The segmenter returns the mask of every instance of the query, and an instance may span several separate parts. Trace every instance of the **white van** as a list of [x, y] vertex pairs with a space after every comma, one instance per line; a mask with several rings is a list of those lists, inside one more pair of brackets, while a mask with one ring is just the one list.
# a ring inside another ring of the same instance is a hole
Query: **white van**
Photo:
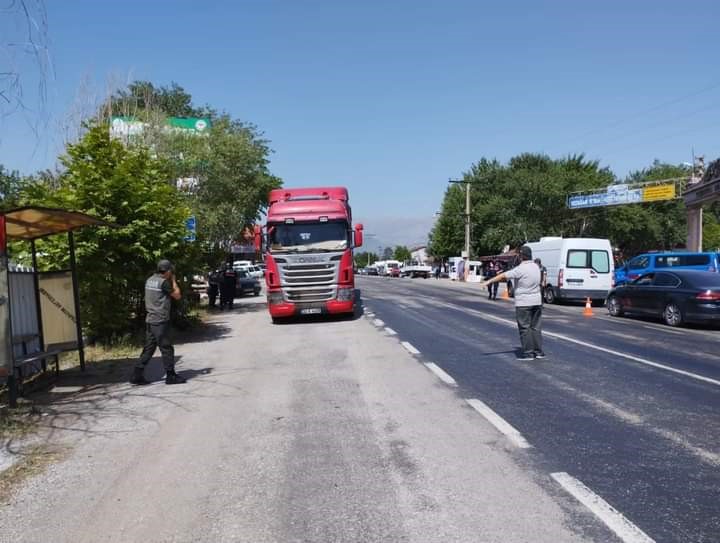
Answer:
[[533, 259], [540, 258], [543, 266], [547, 269], [547, 285], [543, 294], [546, 303], [553, 303], [558, 300], [583, 300], [587, 298], [604, 301], [613, 285], [614, 264], [611, 245], [608, 239], [584, 238], [543, 237], [540, 241], [526, 244], [532, 249]]

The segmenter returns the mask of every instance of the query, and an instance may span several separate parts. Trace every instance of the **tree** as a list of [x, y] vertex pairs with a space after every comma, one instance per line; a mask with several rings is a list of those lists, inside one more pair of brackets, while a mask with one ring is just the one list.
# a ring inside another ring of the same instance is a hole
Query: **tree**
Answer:
[[174, 179], [192, 178], [197, 180], [197, 186], [188, 192], [188, 201], [198, 221], [198, 240], [206, 249], [209, 256], [228, 250], [231, 243], [239, 238], [244, 227], [257, 221], [261, 211], [267, 204], [267, 198], [270, 191], [281, 186], [281, 181], [269, 172], [269, 145], [257, 132], [255, 128], [223, 115], [214, 120], [212, 127], [206, 137], [178, 134], [169, 134], [160, 138], [156, 147], [159, 153], [167, 159]]
[[17, 206], [19, 202], [22, 189], [26, 181], [22, 179], [17, 171], [8, 171], [0, 164], [0, 209], [9, 209]]
[[[143, 289], [145, 280], [161, 257], [168, 258], [176, 263], [180, 276], [193, 270], [194, 248], [182, 240], [186, 234], [185, 221], [191, 212], [184, 198], [168, 181], [170, 173], [163, 161], [153, 158], [148, 150], [140, 147], [128, 148], [110, 137], [106, 126], [98, 125], [90, 128], [80, 142], [67, 146], [67, 153], [61, 160], [66, 169], [54, 186], [44, 181], [27, 186], [22, 198], [34, 204], [82, 211], [118, 226], [87, 228], [76, 233], [80, 297], [86, 331], [91, 339], [108, 342], [119, 338], [135, 329], [143, 314]], [[38, 241], [38, 251], [47, 255], [43, 261], [61, 267], [68, 267], [68, 255], [65, 240], [55, 237]]]
[[[605, 186], [615, 181], [614, 175], [594, 161], [588, 161], [580, 154], [557, 160], [539, 154], [522, 154], [511, 159], [506, 166], [494, 160], [482, 159], [471, 167], [462, 178], [471, 184], [471, 252], [476, 255], [498, 254], [505, 245], [515, 246], [550, 235], [584, 235], [593, 219], [592, 212], [568, 210], [565, 199], [570, 192]], [[429, 251], [434, 257], [441, 258], [458, 255], [464, 246], [465, 186], [453, 185], [447, 189], [439, 218], [430, 234]]]
[[[186, 191], [187, 201], [197, 222], [197, 243], [203, 250], [207, 266], [214, 266], [228, 251], [232, 242], [238, 240], [243, 229], [259, 220], [270, 190], [281, 187], [281, 180], [269, 172], [269, 143], [254, 126], [232, 119], [228, 114], [220, 114], [208, 107], [198, 108], [193, 105], [191, 95], [175, 82], [169, 87], [156, 87], [150, 82], [138, 81], [114, 95], [105, 107], [115, 114], [132, 114], [147, 123], [142, 136], [132, 143], [150, 146], [159, 157], [165, 161], [170, 172], [169, 180], [192, 180]], [[212, 126], [202, 135], [164, 129], [167, 116], [188, 116], [208, 116]]]
[[375, 253], [367, 252], [354, 253], [354, 262], [356, 267], [359, 268], [365, 267], [370, 265], [378, 260], [378, 257]]
[[166, 116], [185, 117], [202, 117], [215, 115], [215, 111], [208, 107], [198, 108], [193, 105], [191, 95], [175, 82], [171, 83], [169, 87], [155, 87], [150, 81], [136, 81], [129, 84], [127, 89], [123, 89], [116, 92], [103, 107], [105, 112], [118, 116], [136, 116], [155, 111], [163, 112]]
[[[597, 222], [588, 232], [599, 237], [606, 237], [627, 257], [649, 250], [670, 250], [685, 245], [687, 234], [686, 212], [681, 200], [614, 206], [596, 211]], [[626, 183], [632, 183], [684, 177], [689, 175], [687, 168], [663, 163], [656, 160], [651, 167], [630, 173], [625, 180]]]
[[394, 259], [403, 262], [408, 262], [411, 258], [411, 253], [408, 247], [397, 245], [394, 250]]
[[393, 257], [393, 252], [394, 254], [392, 247], [385, 247], [383, 251], [383, 260], [391, 260]]

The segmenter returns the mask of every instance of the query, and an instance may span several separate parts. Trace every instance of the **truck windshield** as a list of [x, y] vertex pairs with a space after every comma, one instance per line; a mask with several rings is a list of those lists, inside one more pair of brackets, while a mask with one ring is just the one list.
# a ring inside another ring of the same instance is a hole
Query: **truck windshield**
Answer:
[[343, 250], [348, 247], [348, 231], [346, 222], [328, 222], [324, 223], [311, 223], [277, 224], [269, 229], [271, 251], [286, 251], [290, 252], [311, 251], [330, 251]]

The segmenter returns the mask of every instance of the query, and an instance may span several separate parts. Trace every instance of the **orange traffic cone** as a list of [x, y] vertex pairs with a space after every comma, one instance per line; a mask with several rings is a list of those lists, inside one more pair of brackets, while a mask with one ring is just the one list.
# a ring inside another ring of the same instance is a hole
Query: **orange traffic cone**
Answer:
[[588, 316], [593, 316], [592, 304], [590, 299], [588, 296], [586, 299], [585, 307], [583, 311], [583, 316], [590, 317]]

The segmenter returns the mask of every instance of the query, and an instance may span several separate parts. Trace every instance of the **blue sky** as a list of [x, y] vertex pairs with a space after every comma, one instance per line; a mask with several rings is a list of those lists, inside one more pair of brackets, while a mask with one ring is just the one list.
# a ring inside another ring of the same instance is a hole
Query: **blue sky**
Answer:
[[[0, 164], [26, 173], [53, 165], [62, 140], [59, 129], [69, 113], [102, 96], [107, 86], [144, 78], [162, 86], [176, 80], [201, 104], [206, 103], [258, 126], [273, 144], [272, 169], [289, 186], [343, 184], [350, 188], [355, 214], [384, 244], [423, 242], [440, 205], [448, 177], [458, 177], [483, 156], [504, 161], [521, 152], [543, 152], [555, 157], [582, 152], [621, 175], [648, 166], [655, 158], [674, 163], [690, 161], [692, 148], [710, 160], [720, 156], [720, 77], [716, 69], [720, 2], [664, 1], [437, 1], [271, 1], [144, 1], [46, 0], [50, 57], [54, 73], [48, 80], [48, 99], [44, 115], [38, 115], [33, 67], [26, 63], [26, 101], [32, 110], [0, 119]], [[27, 127], [43, 120], [38, 135]]]

